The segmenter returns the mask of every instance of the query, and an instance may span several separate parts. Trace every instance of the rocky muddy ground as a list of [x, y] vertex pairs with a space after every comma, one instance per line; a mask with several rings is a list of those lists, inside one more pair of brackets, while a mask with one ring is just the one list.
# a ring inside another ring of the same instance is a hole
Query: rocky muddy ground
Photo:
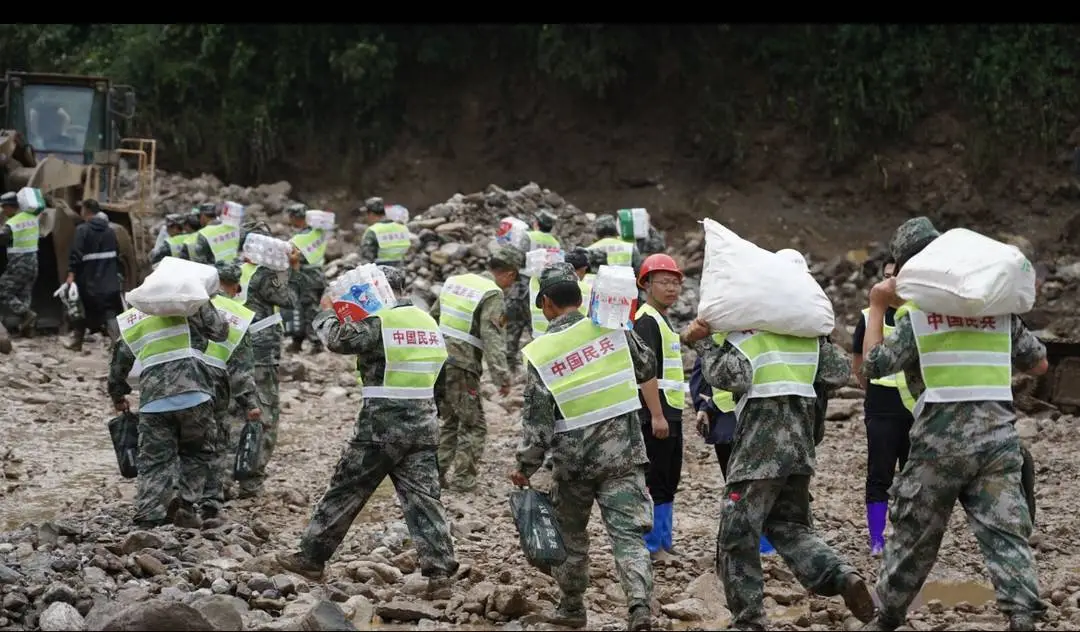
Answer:
[[[430, 602], [419, 599], [426, 586], [416, 570], [415, 554], [388, 481], [361, 514], [320, 585], [281, 572], [270, 556], [293, 548], [351, 430], [358, 399], [347, 356], [286, 355], [281, 368], [282, 426], [265, 498], [231, 501], [226, 526], [201, 532], [168, 527], [145, 533], [130, 528], [134, 482], [119, 478], [104, 422], [112, 415], [104, 389], [107, 350], [99, 339], [75, 357], [62, 349], [57, 338], [17, 340], [16, 351], [0, 365], [3, 473], [0, 506], [0, 629], [155, 629], [218, 630], [251, 629], [444, 629], [553, 629], [535, 616], [556, 601], [558, 592], [551, 579], [527, 566], [519, 548], [506, 501], [511, 485], [506, 477], [518, 437], [520, 388], [502, 400], [488, 384], [483, 392], [490, 427], [488, 447], [476, 493], [444, 495], [462, 569], [451, 591]], [[1062, 630], [1080, 627], [1080, 533], [1073, 513], [1080, 424], [1074, 417], [1048, 413], [1040, 418], [1024, 417], [1018, 425], [1038, 462], [1039, 523], [1034, 538], [1043, 595], [1051, 605], [1042, 629]], [[718, 629], [730, 617], [712, 567], [722, 479], [713, 452], [695, 437], [688, 437], [682, 487], [676, 505], [676, 543], [683, 555], [656, 565], [656, 614], [664, 629]], [[863, 502], [865, 443], [859, 389], [847, 388], [830, 404], [831, 430], [821, 449], [813, 487], [816, 521], [824, 536], [870, 577], [876, 564], [866, 553]], [[953, 519], [933, 575], [910, 618], [911, 629], [997, 630], [1002, 626], [975, 542], [959, 509]], [[808, 596], [777, 557], [766, 557], [768, 608], [776, 629], [801, 630], [850, 629], [853, 624], [839, 600]], [[598, 514], [592, 520], [592, 583], [587, 597], [591, 629], [621, 629], [626, 611]]]

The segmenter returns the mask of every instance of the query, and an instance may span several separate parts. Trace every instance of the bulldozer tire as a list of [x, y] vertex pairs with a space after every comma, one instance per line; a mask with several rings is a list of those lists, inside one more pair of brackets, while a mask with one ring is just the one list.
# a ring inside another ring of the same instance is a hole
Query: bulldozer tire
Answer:
[[1025, 447], [1021, 447], [1022, 456], [1023, 458], [1021, 476], [1021, 482], [1033, 527], [1035, 523], [1036, 511], [1036, 503], [1034, 487], [1035, 481], [1035, 466], [1033, 458], [1029, 451]]

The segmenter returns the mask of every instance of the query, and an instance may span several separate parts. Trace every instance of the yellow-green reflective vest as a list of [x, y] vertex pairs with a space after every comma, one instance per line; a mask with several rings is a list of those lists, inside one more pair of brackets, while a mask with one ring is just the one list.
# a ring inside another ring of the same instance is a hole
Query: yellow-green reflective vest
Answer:
[[633, 265], [633, 254], [634, 244], [614, 237], [608, 237], [597, 241], [587, 248], [591, 250], [599, 250], [607, 253], [607, 265], [616, 265], [629, 266]]
[[[873, 379], [869, 382], [880, 386], [897, 388], [897, 375], [892, 375], [883, 378]], [[888, 337], [895, 329], [895, 324], [891, 326], [883, 322], [883, 339]], [[864, 322], [864, 327], [869, 323], [868, 319], [870, 310], [867, 308], [862, 310]], [[863, 349], [864, 356], [869, 350]], [[894, 313], [894, 324], [896, 317]], [[902, 378], [902, 371], [900, 374]]]
[[682, 410], [685, 404], [685, 393], [689, 391], [688, 385], [685, 381], [680, 339], [679, 335], [673, 331], [660, 313], [648, 303], [641, 306], [635, 315], [635, 319], [639, 319], [645, 315], [649, 315], [656, 321], [661, 335], [662, 357], [657, 359], [663, 363], [662, 378], [657, 382], [668, 404], [673, 408]]
[[755, 330], [728, 333], [726, 339], [750, 361], [753, 371], [751, 388], [740, 400], [736, 407], [736, 414], [739, 415], [749, 399], [791, 395], [816, 398], [813, 382], [816, 376], [820, 351], [818, 339], [776, 334], [768, 332]]
[[921, 373], [926, 389], [917, 402], [913, 414], [918, 417], [924, 402], [937, 403], [971, 401], [1012, 401], [1011, 315], [966, 318], [925, 312], [909, 302], [897, 311], [896, 318], [905, 312], [910, 319], [918, 350]]
[[448, 354], [437, 324], [429, 315], [419, 308], [410, 305], [379, 311], [376, 315], [380, 320], [386, 365], [382, 385], [363, 385], [362, 390], [363, 398], [430, 399], [434, 397], [434, 385]]
[[166, 237], [166, 242], [169, 247], [171, 256], [178, 257], [181, 255], [181, 250], [190, 236], [186, 234], [178, 234], [176, 235]]
[[552, 393], [562, 417], [555, 422], [555, 432], [563, 433], [602, 422], [640, 409], [635, 372], [625, 331], [600, 328], [588, 320], [584, 319], [563, 330], [546, 334], [523, 348], [523, 354], [527, 362], [536, 369], [547, 389]]
[[209, 341], [202, 358], [206, 364], [227, 371], [227, 364], [232, 355], [249, 328], [255, 314], [254, 312], [235, 300], [218, 294], [211, 301], [230, 329], [227, 338], [224, 342]]
[[542, 309], [536, 307], [536, 298], [539, 292], [539, 277], [535, 276], [530, 279], [529, 288], [529, 298], [531, 319], [532, 333], [533, 338], [538, 338], [547, 332], [549, 325], [548, 321], [544, 315]]
[[537, 230], [527, 232], [530, 242], [529, 250], [541, 249], [558, 250], [562, 250], [561, 244], [555, 236], [549, 233]]
[[170, 362], [193, 357], [196, 353], [191, 347], [191, 336], [187, 318], [183, 316], [153, 316], [131, 308], [116, 318], [121, 337], [134, 355], [138, 364], [143, 369]]
[[[713, 387], [712, 388], [713, 395], [712, 398], [713, 402], [721, 413], [728, 413], [734, 411], [736, 407], [733, 393]], [[712, 334], [712, 338], [717, 347], [722, 347], [726, 339], [726, 335], [722, 333]]]
[[326, 249], [329, 239], [329, 233], [320, 229], [311, 229], [294, 236], [290, 241], [300, 250], [308, 264], [319, 267], [322, 267], [325, 262]]
[[[241, 266], [240, 290], [236, 297], [236, 300], [246, 305], [248, 296], [248, 286], [259, 266], [250, 262], [244, 262]], [[272, 326], [281, 324], [282, 320], [279, 307], [274, 306], [273, 314], [251, 324], [248, 329], [249, 333], [254, 334], [267, 328]]]
[[582, 297], [582, 303], [578, 311], [584, 316], [588, 316], [591, 299], [592, 284], [595, 279], [595, 275], [588, 275], [587, 273], [586, 277], [578, 282]]
[[396, 222], [378, 222], [369, 227], [365, 233], [369, 231], [374, 232], [379, 245], [379, 250], [376, 263], [382, 264], [399, 262], [403, 260], [410, 245], [409, 230], [403, 225]]
[[215, 262], [228, 262], [233, 260], [237, 257], [239, 246], [240, 231], [238, 227], [222, 224], [213, 224], [202, 227], [199, 232], [207, 241], [211, 249]]
[[12, 241], [6, 251], [10, 254], [29, 254], [38, 252], [40, 232], [38, 215], [24, 211], [16, 214], [7, 220], [6, 225], [12, 230]]
[[479, 349], [483, 349], [482, 341], [471, 334], [475, 313], [480, 304], [485, 298], [502, 291], [494, 281], [476, 274], [464, 274], [449, 278], [444, 284], [439, 297], [439, 329], [444, 335], [467, 343]]

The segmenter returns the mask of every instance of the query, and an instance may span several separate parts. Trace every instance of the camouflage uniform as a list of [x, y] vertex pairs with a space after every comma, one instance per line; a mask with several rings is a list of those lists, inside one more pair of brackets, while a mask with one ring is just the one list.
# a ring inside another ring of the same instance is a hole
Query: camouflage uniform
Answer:
[[[6, 266], [0, 276], [0, 320], [7, 322], [11, 326], [24, 329], [24, 335], [28, 333], [36, 314], [31, 310], [32, 292], [38, 273], [38, 253], [12, 253], [8, 252]], [[12, 228], [4, 223], [10, 218], [6, 213], [0, 213], [0, 247], [10, 248], [13, 237]], [[4, 195], [4, 209], [14, 207], [12, 215], [19, 213], [14, 192]]]
[[[453, 467], [455, 475], [455, 487], [461, 490], [471, 490], [476, 486], [477, 465], [483, 455], [487, 426], [479, 391], [484, 359], [487, 359], [493, 383], [500, 387], [509, 386], [511, 381], [506, 361], [504, 332], [505, 318], [503, 296], [500, 292], [483, 299], [474, 311], [471, 334], [483, 342], [482, 350], [464, 341], [448, 336], [444, 338], [449, 356], [444, 371], [443, 383], [437, 391], [438, 409], [444, 421], [441, 428], [438, 455], [440, 481], [445, 487], [446, 473]], [[441, 302], [437, 300], [431, 310], [431, 315], [437, 322], [440, 318]], [[492, 280], [490, 272], [480, 275]], [[500, 257], [501, 250], [492, 257]]]
[[[594, 230], [598, 240], [610, 237], [620, 238], [617, 221], [615, 217], [611, 215], [601, 215], [595, 220]], [[637, 244], [635, 243], [632, 250], [632, 267], [634, 271], [635, 277], [638, 275], [643, 258], [640, 250]]]
[[[241, 495], [248, 496], [258, 493], [262, 488], [266, 477], [265, 470], [276, 445], [280, 412], [279, 397], [278, 367], [280, 363], [283, 328], [279, 325], [274, 325], [251, 334], [254, 362], [253, 372], [258, 406], [262, 412], [262, 442], [257, 474], [240, 482]], [[255, 312], [254, 323], [274, 315], [274, 307], [286, 309], [295, 307], [301, 281], [299, 273], [295, 270], [279, 273], [264, 267], [259, 267], [248, 282], [245, 306]], [[233, 433], [233, 450], [237, 449], [240, 436], [239, 427]], [[234, 422], [242, 427], [242, 423], [234, 418]]]
[[[320, 351], [322, 345], [315, 333], [312, 322], [315, 315], [318, 311], [319, 303], [327, 287], [325, 275], [322, 267], [302, 260], [299, 271], [300, 281], [298, 288], [299, 307], [294, 310], [295, 329], [292, 333], [293, 343], [293, 350], [299, 351], [303, 340], [305, 339], [312, 345], [312, 352]], [[305, 227], [297, 233], [302, 234], [312, 230]]]
[[[994, 586], [1000, 610], [1010, 617], [1011, 629], [1034, 629], [1033, 618], [1046, 610], [1039, 598], [1035, 561], [1028, 541], [1033, 528], [1021, 484], [1022, 452], [1014, 426], [1015, 414], [1009, 402], [969, 401], [923, 404], [910, 433], [911, 446], [909, 460], [890, 488], [890, 518], [895, 534], [886, 542], [882, 567], [876, 589], [881, 606], [877, 619], [866, 629], [893, 629], [903, 623], [907, 611], [933, 567], [949, 518], [957, 500], [965, 509]], [[919, 398], [925, 390], [910, 313], [896, 318], [894, 331], [879, 345], [867, 351], [861, 373], [869, 380], [903, 372], [912, 396]], [[1045, 347], [1028, 331], [1018, 316], [1011, 316], [1011, 350], [1013, 365], [1024, 371], [1036, 367], [1045, 357]], [[900, 226], [890, 246], [900, 265], [937, 233], [928, 219], [919, 216]]]
[[[363, 263], [377, 263], [397, 267], [404, 266], [405, 259], [397, 261], [382, 261], [379, 256], [380, 248], [376, 232], [369, 227], [362, 235], [360, 250], [361, 259]], [[377, 222], [381, 224], [395, 223], [393, 219], [386, 217], [384, 203], [382, 198], [375, 197], [365, 200], [365, 207], [368, 212], [374, 213], [381, 217]]]
[[666, 245], [663, 233], [660, 233], [650, 222], [648, 237], [643, 239], [636, 240], [636, 244], [638, 249], [643, 256], [647, 256], [653, 254], [666, 252]]
[[[631, 611], [649, 607], [652, 590], [652, 566], [642, 536], [652, 529], [653, 508], [645, 483], [645, 472], [648, 461], [637, 413], [624, 414], [599, 423], [566, 432], [555, 433], [555, 422], [561, 415], [552, 394], [544, 384], [536, 368], [529, 364], [527, 370], [522, 417], [522, 440], [516, 455], [517, 470], [529, 478], [540, 468], [550, 448], [553, 465], [552, 500], [568, 556], [566, 562], [552, 570], [562, 593], [559, 610], [562, 616], [584, 618], [583, 595], [590, 582], [587, 527], [594, 502], [599, 505], [606, 530], [611, 540], [617, 573]], [[631, 330], [626, 336], [638, 383], [656, 380], [656, 358], [646, 344]], [[577, 283], [577, 276], [567, 263], [546, 268], [541, 277], [541, 292], [558, 282]], [[549, 333], [565, 330], [585, 318], [575, 309], [550, 321]]]
[[[813, 529], [808, 486], [815, 469], [815, 398], [792, 395], [750, 398], [738, 415], [727, 476], [717, 542], [717, 573], [723, 582], [733, 625], [741, 629], [767, 629], [764, 607], [763, 580], [759, 548], [762, 531], [804, 587], [824, 597], [842, 594], [852, 611], [864, 621], [871, 619], [874, 609], [866, 586], [850, 566]], [[709, 337], [697, 342], [695, 348], [702, 361], [702, 376], [709, 385], [745, 397], [755, 374], [749, 360], [727, 340], [720, 347]], [[823, 339], [819, 343], [818, 371], [815, 381], [832, 387], [845, 384], [850, 374], [850, 360], [839, 348]]]
[[[201, 505], [203, 517], [213, 517], [222, 510], [225, 499], [225, 490], [232, 478], [234, 455], [231, 437], [231, 425], [242, 425], [246, 411], [258, 408], [254, 378], [254, 357], [250, 333], [245, 333], [227, 361], [227, 369], [223, 371], [218, 367], [206, 365], [214, 387], [213, 400], [216, 435], [214, 464], [207, 479]], [[239, 284], [241, 275], [240, 266], [235, 262], [218, 262], [217, 266], [221, 281]]]
[[[521, 362], [520, 352], [522, 335], [526, 332], [531, 332], [531, 312], [529, 306], [529, 279], [521, 275], [510, 288], [506, 290], [504, 298], [505, 314], [507, 319], [506, 334], [506, 358], [508, 369], [516, 374]], [[524, 265], [524, 258], [522, 258], [522, 268]]]
[[[180, 257], [179, 249], [174, 255], [173, 248], [167, 240], [169, 238], [166, 232], [166, 239], [152, 249], [149, 257], [151, 265], [155, 265], [167, 256], [175, 256]], [[166, 231], [171, 227], [178, 227], [182, 228], [184, 224], [184, 217], [179, 214], [170, 214], [166, 216]], [[177, 238], [183, 234], [178, 233]]]
[[[135, 522], [153, 525], [165, 523], [174, 484], [178, 482], [180, 505], [194, 518], [194, 507], [202, 498], [207, 477], [212, 469], [216, 436], [212, 400], [214, 389], [205, 366], [199, 359], [189, 358], [144, 368], [139, 378], [140, 394], [139, 410], [160, 400], [184, 394], [206, 394], [206, 400], [194, 406], [163, 412], [139, 412], [138, 488], [135, 503]], [[192, 348], [205, 352], [208, 339], [220, 342], [227, 339], [228, 325], [212, 305], [207, 302], [189, 320]], [[126, 343], [121, 339], [114, 343], [108, 378], [108, 393], [115, 403], [133, 391], [127, 380], [136, 358]]]
[[[320, 576], [324, 565], [343, 541], [352, 523], [380, 484], [388, 475], [394, 484], [410, 534], [416, 546], [419, 566], [425, 577], [448, 577], [457, 570], [452, 539], [440, 499], [437, 468], [438, 419], [433, 399], [405, 399], [371, 398], [365, 401], [357, 416], [354, 435], [343, 452], [327, 489], [315, 510], [301, 540], [298, 555], [278, 558], [286, 569], [311, 577]], [[357, 356], [357, 367], [364, 384], [382, 384], [386, 365], [380, 318], [376, 315], [357, 323], [342, 324], [330, 309], [316, 315], [315, 326], [331, 352]], [[380, 265], [398, 296], [404, 284], [404, 274], [397, 268]], [[398, 308], [412, 304], [409, 299], [398, 299]]]

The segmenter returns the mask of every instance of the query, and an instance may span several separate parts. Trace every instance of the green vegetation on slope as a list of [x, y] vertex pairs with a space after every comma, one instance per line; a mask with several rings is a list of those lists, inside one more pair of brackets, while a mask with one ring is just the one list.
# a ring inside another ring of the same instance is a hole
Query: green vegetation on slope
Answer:
[[453, 80], [480, 66], [501, 68], [519, 80], [552, 81], [599, 100], [612, 100], [622, 85], [654, 85], [685, 97], [687, 130], [703, 139], [705, 155], [721, 162], [738, 161], [742, 122], [779, 116], [798, 124], [834, 164], [841, 165], [866, 150], [868, 143], [904, 133], [922, 116], [940, 107], [954, 108], [979, 126], [983, 147], [1052, 147], [1065, 140], [1080, 97], [1074, 60], [1080, 59], [1080, 27], [1072, 25], [759, 25], [708, 25], [686, 26], [616, 25], [423, 26], [399, 25], [7, 25], [0, 25], [0, 60], [9, 69], [104, 74], [137, 87], [140, 127], [165, 143], [164, 163], [172, 169], [206, 169], [240, 182], [271, 174], [291, 148], [327, 142], [322, 153], [374, 158], [393, 141], [410, 88], [433, 78]]

